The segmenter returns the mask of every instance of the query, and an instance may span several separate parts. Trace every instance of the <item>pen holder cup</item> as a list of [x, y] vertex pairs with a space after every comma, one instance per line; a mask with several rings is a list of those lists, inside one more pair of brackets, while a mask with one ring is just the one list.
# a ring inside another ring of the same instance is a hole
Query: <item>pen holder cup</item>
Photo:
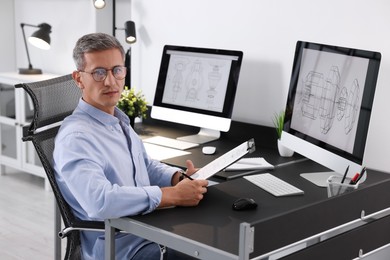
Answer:
[[354, 190], [358, 188], [359, 184], [358, 183], [353, 185], [351, 184], [349, 184], [351, 179], [350, 178], [346, 178], [344, 182], [345, 183], [341, 183], [342, 179], [342, 177], [338, 176], [330, 176], [327, 181], [327, 185], [328, 197], [331, 197], [343, 194]]

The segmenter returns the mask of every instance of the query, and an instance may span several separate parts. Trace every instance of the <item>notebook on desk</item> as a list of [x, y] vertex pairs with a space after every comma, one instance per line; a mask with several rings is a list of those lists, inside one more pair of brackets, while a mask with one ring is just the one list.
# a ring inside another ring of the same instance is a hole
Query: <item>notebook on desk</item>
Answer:
[[263, 171], [270, 170], [274, 169], [274, 165], [273, 165], [269, 163], [262, 157], [254, 157], [250, 158], [243, 158], [226, 168], [222, 171], [216, 174], [215, 177], [227, 180], [232, 179], [263, 172]]

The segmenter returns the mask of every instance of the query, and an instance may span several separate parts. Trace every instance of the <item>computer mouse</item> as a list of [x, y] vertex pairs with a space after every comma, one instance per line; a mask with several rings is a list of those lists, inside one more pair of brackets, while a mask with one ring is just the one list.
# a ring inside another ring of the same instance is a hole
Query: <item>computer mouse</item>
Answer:
[[232, 206], [233, 210], [241, 211], [242, 210], [248, 210], [257, 208], [257, 204], [254, 199], [250, 198], [239, 198], [234, 202]]
[[216, 150], [216, 147], [212, 146], [204, 146], [202, 149], [202, 153], [208, 155], [214, 154]]

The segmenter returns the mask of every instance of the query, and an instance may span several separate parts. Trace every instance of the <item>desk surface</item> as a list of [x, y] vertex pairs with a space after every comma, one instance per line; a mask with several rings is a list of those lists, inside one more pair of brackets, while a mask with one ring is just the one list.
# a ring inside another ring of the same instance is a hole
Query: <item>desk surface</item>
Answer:
[[[278, 198], [255, 186], [244, 179], [240, 178], [224, 182], [208, 188], [206, 196], [197, 207], [179, 207], [172, 209], [158, 210], [147, 215], [130, 217], [132, 219], [153, 227], [176, 234], [233, 254], [238, 255], [239, 245], [239, 224], [245, 221], [255, 228], [254, 251], [249, 257], [259, 256], [295, 242], [359, 218], [363, 209], [368, 214], [390, 207], [390, 180], [388, 174], [371, 170], [367, 171], [367, 179], [357, 190], [336, 197], [328, 198], [326, 188], [320, 188], [298, 175], [303, 172], [310, 172], [329, 171], [328, 169], [309, 160], [307, 160], [277, 168], [269, 172], [299, 188], [305, 191], [305, 195]], [[240, 141], [227, 139], [216, 141], [211, 144], [217, 146], [221, 154], [210, 156], [202, 155], [199, 148], [191, 149], [191, 158], [197, 166], [201, 166], [237, 145]], [[232, 210], [231, 205], [239, 197], [249, 197], [254, 199], [258, 202], [259, 206], [256, 210], [239, 212]], [[282, 163], [292, 159], [285, 159], [278, 156], [275, 148], [269, 147], [264, 147], [256, 141], [257, 151], [257, 156], [262, 155], [273, 164]], [[147, 128], [137, 129], [145, 135], [161, 134], [172, 138], [183, 133], [175, 130], [174, 134], [164, 128]], [[182, 166], [186, 158], [179, 157], [166, 161], [171, 164]]]
[[[272, 173], [305, 191], [305, 195], [278, 198], [251, 184], [242, 178], [224, 182], [209, 188], [205, 197], [197, 207], [179, 207], [172, 209], [159, 210], [147, 215], [131, 217], [133, 219], [150, 225], [237, 255], [239, 242], [239, 223], [246, 222], [255, 226], [255, 251], [252, 257], [266, 253], [355, 219], [359, 218], [362, 208], [368, 213], [382, 209], [385, 206], [390, 207], [390, 202], [382, 201], [376, 205], [372, 203], [372, 194], [376, 194], [380, 191], [382, 196], [388, 198], [390, 194], [390, 182], [387, 174], [371, 171], [369, 177], [365, 183], [360, 186], [358, 190], [338, 197], [328, 199], [326, 189], [317, 187], [298, 175], [301, 170], [318, 170], [319, 166], [311, 161], [307, 161], [282, 169], [277, 169]], [[255, 211], [235, 211], [231, 209], [232, 202], [240, 197], [252, 197], [258, 202], [259, 206]]]

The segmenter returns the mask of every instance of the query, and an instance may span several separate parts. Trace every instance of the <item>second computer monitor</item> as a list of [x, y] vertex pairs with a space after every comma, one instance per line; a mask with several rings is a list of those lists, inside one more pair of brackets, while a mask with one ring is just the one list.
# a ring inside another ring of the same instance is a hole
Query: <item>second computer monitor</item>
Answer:
[[[347, 176], [351, 177], [362, 168], [364, 152], [367, 138], [381, 56], [378, 52], [323, 44], [299, 41], [296, 46], [293, 68], [285, 113], [286, 113], [284, 129], [282, 135], [282, 143], [293, 150], [319, 163], [340, 174], [344, 174], [345, 170], [349, 169]], [[316, 179], [319, 174], [303, 176]]]
[[154, 101], [151, 112], [151, 117], [162, 120], [198, 127], [200, 127], [199, 134], [177, 138], [179, 139], [199, 144], [208, 142], [219, 138], [220, 131], [228, 131], [230, 127], [233, 108], [243, 55], [242, 51], [204, 48], [180, 46], [167, 45], [164, 46], [156, 90]]

